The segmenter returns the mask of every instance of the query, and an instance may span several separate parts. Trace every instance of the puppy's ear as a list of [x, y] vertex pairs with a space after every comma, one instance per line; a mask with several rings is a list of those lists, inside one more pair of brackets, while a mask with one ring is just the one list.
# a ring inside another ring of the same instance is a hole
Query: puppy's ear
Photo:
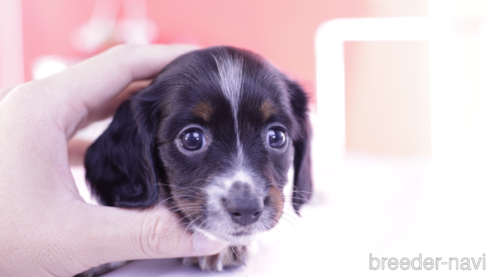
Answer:
[[292, 199], [294, 209], [299, 215], [299, 211], [302, 205], [308, 202], [311, 197], [313, 189], [311, 167], [311, 127], [308, 114], [308, 100], [307, 95], [300, 85], [293, 81], [286, 79], [287, 87], [290, 94], [290, 103], [296, 120], [299, 126], [299, 133], [293, 141], [294, 151], [294, 185]]
[[108, 128], [88, 149], [85, 156], [86, 178], [90, 185], [91, 190], [101, 204], [111, 206], [135, 208], [144, 208], [154, 205], [157, 201], [158, 194], [154, 155], [154, 137], [158, 114], [158, 109], [148, 106], [153, 102], [137, 101], [135, 96], [130, 100], [125, 101], [117, 110], [112, 122]]

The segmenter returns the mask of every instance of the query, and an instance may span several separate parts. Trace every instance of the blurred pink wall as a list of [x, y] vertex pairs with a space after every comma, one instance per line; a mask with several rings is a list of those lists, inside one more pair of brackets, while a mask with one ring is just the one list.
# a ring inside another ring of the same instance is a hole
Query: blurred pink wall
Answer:
[[[149, 19], [157, 23], [160, 30], [159, 42], [171, 43], [176, 42], [188, 42], [197, 43], [204, 47], [224, 44], [247, 48], [267, 57], [286, 72], [291, 74], [303, 82], [314, 93], [315, 62], [314, 57], [314, 38], [317, 27], [324, 21], [340, 17], [355, 17], [364, 16], [365, 1], [357, 0], [318, 0], [296, 1], [275, 0], [271, 1], [258, 0], [238, 1], [221, 0], [199, 1], [186, 0], [180, 1], [158, 0], [147, 0]], [[70, 44], [70, 37], [74, 29], [89, 18], [94, 0], [75, 1], [55, 0], [23, 0], [24, 10], [25, 54], [26, 76], [31, 79], [30, 65], [36, 56], [50, 54], [75, 55], [76, 53]]]
[[[290, 0], [260, 0], [238, 1], [223, 0], [191, 1], [147, 0], [148, 17], [157, 24], [160, 32], [157, 42], [167, 43], [182, 42], [196, 43], [203, 47], [226, 44], [246, 48], [264, 55], [284, 71], [300, 81], [307, 88], [315, 103], [315, 70], [314, 39], [317, 28], [322, 22], [335, 18], [352, 17], [427, 16], [427, 0], [308, 0], [304, 1]], [[427, 81], [428, 57], [426, 46], [421, 44], [373, 44], [353, 42], [346, 48], [347, 74], [347, 148], [354, 151], [388, 155], [430, 155], [430, 114], [428, 85]], [[75, 29], [89, 19], [95, 0], [23, 0], [24, 59], [25, 77], [30, 80], [33, 60], [40, 55], [56, 55], [85, 57], [72, 48], [70, 39]], [[392, 82], [387, 82], [386, 74], [390, 74]], [[402, 60], [393, 58], [404, 54]]]

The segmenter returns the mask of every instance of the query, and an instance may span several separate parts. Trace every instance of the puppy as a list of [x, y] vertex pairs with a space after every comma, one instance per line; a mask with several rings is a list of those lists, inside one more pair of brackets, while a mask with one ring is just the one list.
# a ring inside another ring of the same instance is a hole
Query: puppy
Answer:
[[293, 165], [294, 173], [292, 203], [296, 212], [308, 201], [312, 191], [310, 149], [310, 127], [307, 112], [307, 96], [299, 85], [285, 76], [260, 56], [251, 52], [231, 47], [213, 47], [184, 54], [165, 67], [149, 86], [134, 95], [119, 107], [110, 126], [89, 148], [85, 157], [86, 176], [92, 192], [101, 204], [110, 206], [143, 209], [163, 203], [179, 216], [191, 232], [199, 232], [230, 244], [230, 248], [212, 257], [192, 258], [185, 259], [185, 263], [197, 264], [204, 270], [221, 270], [225, 267], [242, 265], [246, 256], [246, 245], [257, 235], [274, 227], [282, 216], [285, 200], [283, 194], [289, 168]]

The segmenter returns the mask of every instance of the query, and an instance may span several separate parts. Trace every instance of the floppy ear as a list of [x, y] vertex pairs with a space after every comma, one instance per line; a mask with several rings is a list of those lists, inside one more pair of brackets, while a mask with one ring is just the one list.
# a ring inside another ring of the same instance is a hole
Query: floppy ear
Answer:
[[302, 205], [308, 202], [311, 197], [313, 188], [312, 182], [311, 163], [311, 127], [308, 114], [308, 99], [306, 94], [299, 84], [287, 79], [286, 81], [290, 96], [290, 103], [296, 120], [300, 128], [298, 136], [293, 140], [294, 152], [294, 185], [292, 199], [294, 209], [299, 215], [299, 211]]
[[108, 128], [88, 149], [85, 156], [86, 179], [89, 183], [92, 192], [102, 205], [135, 208], [144, 208], [154, 205], [157, 201], [158, 194], [154, 155], [154, 139], [155, 129], [157, 125], [158, 109], [147, 106], [155, 105], [155, 101], [141, 101], [141, 95], [135, 95], [132, 99], [126, 101], [117, 109], [112, 122]]

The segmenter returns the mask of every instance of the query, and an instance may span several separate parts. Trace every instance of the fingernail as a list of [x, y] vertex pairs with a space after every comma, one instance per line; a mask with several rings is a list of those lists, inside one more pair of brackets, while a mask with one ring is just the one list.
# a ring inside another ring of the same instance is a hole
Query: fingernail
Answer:
[[215, 240], [211, 239], [200, 233], [194, 233], [193, 236], [193, 245], [194, 249], [197, 254], [214, 254], [219, 252], [225, 247], [225, 243]]

